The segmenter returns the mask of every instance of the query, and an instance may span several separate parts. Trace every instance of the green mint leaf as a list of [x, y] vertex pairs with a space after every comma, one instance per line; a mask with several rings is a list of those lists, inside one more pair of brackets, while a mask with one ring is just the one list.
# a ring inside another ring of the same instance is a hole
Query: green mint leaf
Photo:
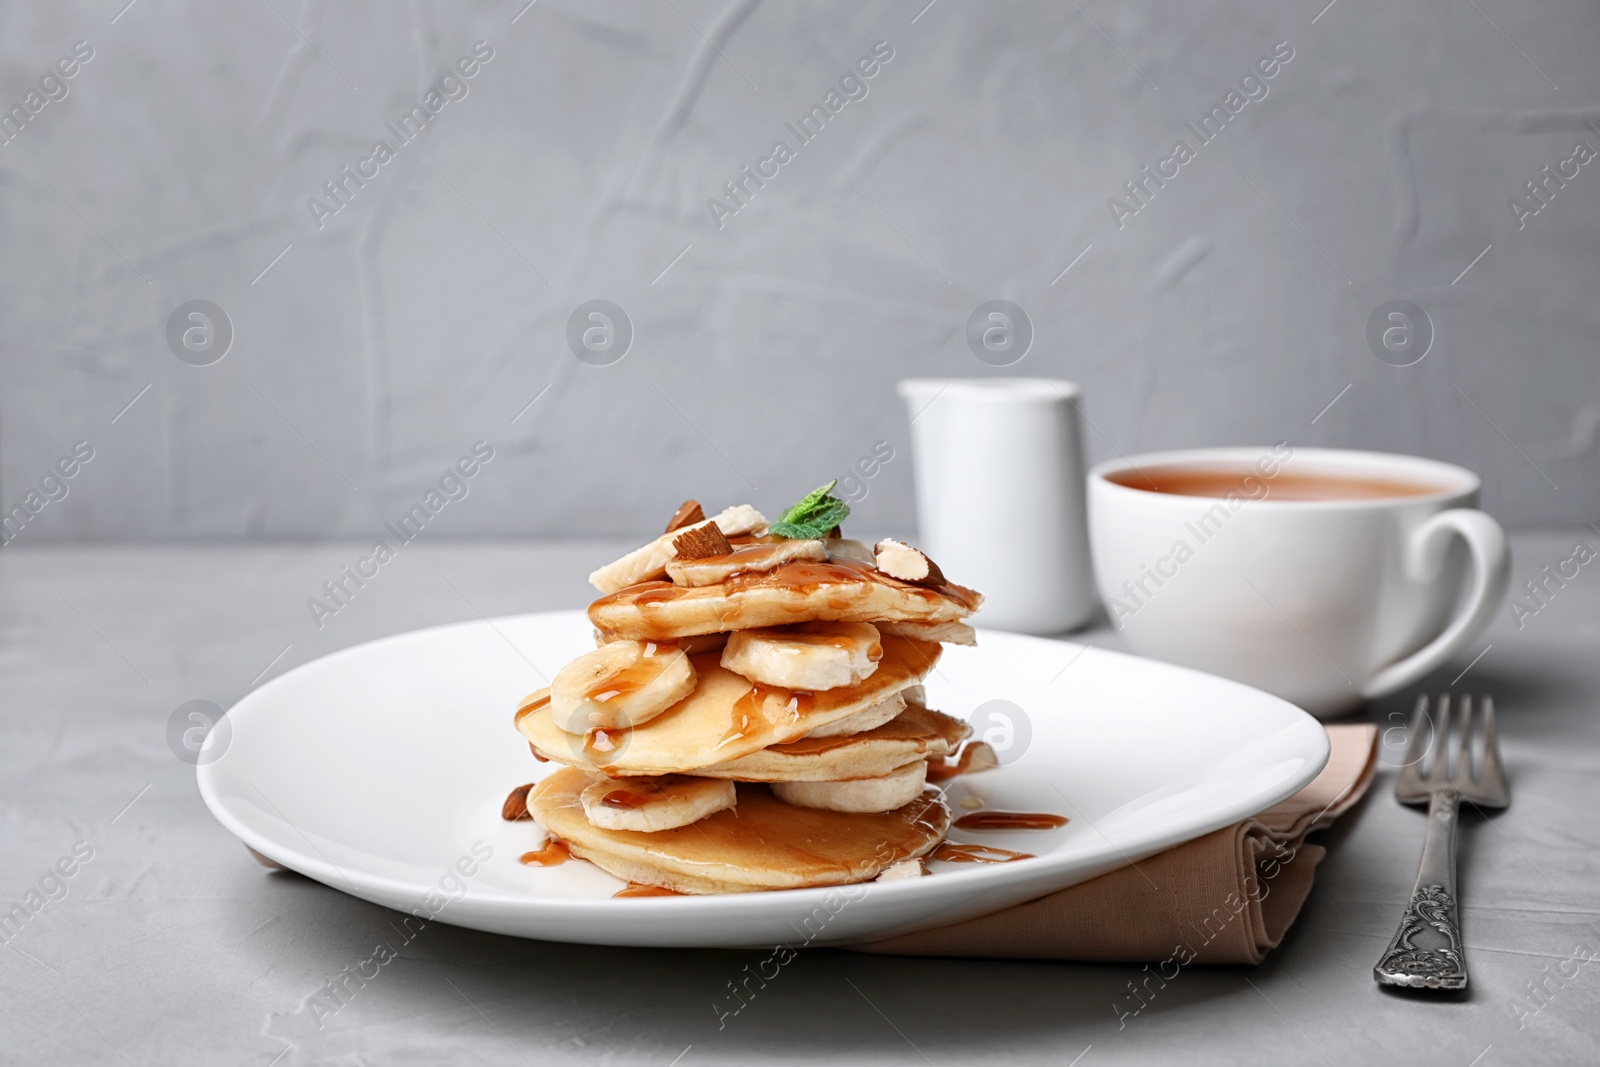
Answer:
[[815, 539], [823, 537], [842, 522], [850, 510], [848, 504], [830, 494], [838, 482], [835, 480], [809, 493], [796, 504], [788, 509], [770, 527], [770, 534], [790, 539]]

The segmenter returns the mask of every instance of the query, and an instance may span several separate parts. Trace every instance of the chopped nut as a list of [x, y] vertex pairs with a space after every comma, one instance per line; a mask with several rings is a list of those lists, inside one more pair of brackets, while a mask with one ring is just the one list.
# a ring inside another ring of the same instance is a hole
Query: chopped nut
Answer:
[[922, 552], [905, 543], [891, 539], [883, 539], [874, 548], [875, 567], [881, 572], [899, 580], [918, 585], [935, 586], [944, 584], [944, 577], [938, 566]]
[[678, 508], [665, 528], [664, 533], [671, 533], [686, 526], [693, 525], [704, 521], [705, 517], [701, 504], [697, 501], [691, 499], [686, 501]]
[[924, 861], [920, 858], [910, 858], [886, 867], [876, 880], [880, 882], [885, 882], [915, 879], [925, 876], [929, 873]]
[[714, 522], [691, 529], [675, 538], [673, 542], [678, 559], [703, 559], [731, 555], [733, 550], [726, 537]]
[[502, 818], [507, 821], [517, 821], [531, 819], [531, 815], [528, 811], [526, 803], [527, 794], [532, 787], [531, 783], [514, 788], [507, 797], [502, 808]]

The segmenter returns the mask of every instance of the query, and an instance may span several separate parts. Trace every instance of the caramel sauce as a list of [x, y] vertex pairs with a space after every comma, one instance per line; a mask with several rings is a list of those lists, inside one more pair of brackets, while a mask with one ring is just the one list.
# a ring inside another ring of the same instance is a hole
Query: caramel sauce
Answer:
[[[864, 870], [873, 872], [922, 852], [944, 836], [951, 818], [938, 793], [931, 790], [899, 809], [884, 813], [844, 813], [792, 806], [777, 800], [766, 784], [737, 784], [737, 808], [718, 811], [681, 830], [645, 835], [651, 855], [660, 859], [662, 869], [681, 872], [700, 871], [720, 880], [723, 873], [743, 872], [732, 879], [752, 888], [839, 885], [862, 880]], [[581, 796], [594, 783], [590, 775], [576, 768], [562, 768], [541, 783], [541, 816], [552, 833], [572, 839], [580, 848], [596, 832], [584, 813]]]
[[550, 702], [550, 696], [547, 694], [519, 708], [516, 712], [514, 718], [514, 723], [520, 723], [524, 717], [548, 706]]
[[[610, 595], [614, 597], [629, 593], [633, 602], [642, 608], [655, 604], [667, 602], [685, 595], [686, 589], [667, 582], [651, 582], [632, 587]], [[638, 592], [632, 590], [643, 590]]]
[[629, 883], [626, 887], [613, 894], [613, 898], [658, 897], [684, 895], [668, 888], [640, 883]]
[[[812, 646], [826, 646], [845, 652], [853, 650], [857, 639], [847, 635], [831, 631], [840, 624], [820, 621], [795, 624], [788, 627], [775, 628], [770, 631], [775, 637], [796, 644]], [[884, 654], [881, 641], [873, 641], [868, 650], [868, 657], [871, 662], [880, 662]], [[850, 606], [848, 601], [829, 601], [830, 605], [842, 611]]]
[[[809, 593], [825, 586], [847, 586], [874, 583], [890, 586], [929, 604], [944, 600], [953, 601], [969, 612], [976, 610], [982, 596], [972, 589], [948, 583], [927, 587], [910, 584], [883, 574], [871, 563], [845, 556], [831, 556], [825, 560], [793, 560], [769, 570], [745, 570], [731, 575], [718, 587], [689, 588], [658, 580], [639, 583], [600, 597], [590, 605], [591, 619], [595, 609], [614, 604], [632, 604], [647, 614], [650, 607], [693, 594], [720, 591], [725, 597], [756, 588], [774, 588]], [[740, 545], [734, 555], [766, 548], [763, 539], [730, 539], [730, 544]], [[854, 603], [846, 597], [832, 597], [828, 602], [833, 611], [847, 611]], [[786, 605], [798, 616], [812, 609], [806, 604]], [[616, 636], [615, 632], [601, 628], [608, 641]]]
[[552, 836], [547, 841], [545, 846], [541, 849], [524, 853], [518, 861], [525, 865], [535, 865], [548, 867], [562, 864], [572, 857], [567, 842]]
[[1031, 854], [977, 844], [947, 842], [941, 844], [931, 855], [931, 859], [962, 863], [1005, 863], [1035, 857]]
[[597, 755], [602, 756], [617, 752], [619, 746], [613, 736], [623, 732], [617, 729], [597, 728], [589, 731], [584, 735], [583, 750], [592, 757]]
[[636, 692], [660, 675], [660, 664], [646, 660], [610, 674], [587, 689], [583, 698], [604, 704], [619, 696], [623, 696]]
[[604, 795], [601, 802], [603, 806], [622, 809], [636, 809], [650, 802], [650, 798], [640, 793], [626, 789], [617, 789], [608, 792]]
[[778, 702], [780, 711], [794, 722], [811, 711], [815, 701], [814, 694], [754, 682], [751, 689], [735, 702], [731, 711], [729, 730], [718, 743], [716, 748], [742, 739], [764, 724], [777, 721], [765, 711], [770, 701]]
[[999, 811], [979, 811], [958, 818], [954, 824], [957, 828], [969, 830], [992, 830], [996, 831], [1013, 830], [1044, 830], [1057, 828], [1066, 825], [1069, 821], [1067, 817], [1048, 813], [1030, 813]]
[[725, 584], [730, 593], [744, 586], [764, 585], [790, 589], [810, 590], [827, 584], [857, 584], [863, 581], [873, 581], [878, 573], [872, 565], [845, 558], [822, 560], [795, 560], [768, 571], [746, 572], [730, 577]]
[[946, 760], [935, 763], [930, 760], [926, 774], [926, 781], [931, 782], [945, 781], [968, 772], [975, 754], [978, 750], [976, 745], [969, 743], [964, 746], [954, 762]]

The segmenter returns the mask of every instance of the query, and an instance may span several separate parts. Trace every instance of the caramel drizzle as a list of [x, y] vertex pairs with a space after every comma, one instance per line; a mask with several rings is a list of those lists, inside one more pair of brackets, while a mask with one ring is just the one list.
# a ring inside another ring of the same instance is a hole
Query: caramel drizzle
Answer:
[[996, 831], [1013, 830], [1044, 830], [1058, 828], [1070, 822], [1067, 817], [1049, 813], [1030, 813], [999, 811], [980, 811], [959, 817], [954, 824], [956, 828], [979, 831], [992, 830]]
[[650, 798], [637, 792], [626, 789], [616, 789], [608, 792], [603, 796], [601, 802], [603, 806], [621, 809], [637, 809], [650, 802]]
[[526, 852], [519, 858], [519, 862], [525, 865], [535, 865], [547, 867], [559, 865], [571, 858], [570, 848], [565, 841], [551, 836], [542, 849]]
[[519, 708], [516, 712], [514, 718], [515, 723], [519, 724], [524, 717], [548, 706], [550, 702], [550, 696], [546, 694]]
[[767, 703], [774, 697], [782, 702], [782, 710], [787, 713], [789, 723], [798, 722], [801, 717], [811, 711], [814, 703], [813, 694], [755, 683], [749, 691], [737, 700], [732, 708], [729, 730], [713, 748], [718, 749], [747, 737], [762, 725], [775, 722], [766, 710]]
[[932, 854], [931, 859], [960, 863], [1006, 863], [1035, 857], [1031, 854], [978, 844], [943, 842]]
[[980, 742], [970, 742], [965, 744], [954, 762], [946, 760], [935, 762], [930, 760], [926, 774], [926, 781], [931, 782], [944, 781], [967, 773], [971, 768], [971, 764]]

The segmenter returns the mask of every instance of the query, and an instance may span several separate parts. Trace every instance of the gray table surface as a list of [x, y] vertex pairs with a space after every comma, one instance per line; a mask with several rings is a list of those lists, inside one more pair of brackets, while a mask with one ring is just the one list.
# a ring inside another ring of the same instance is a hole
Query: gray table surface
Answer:
[[[81, 841], [94, 854], [0, 952], [0, 1063], [258, 1064], [525, 1063], [692, 1064], [814, 1059], [916, 1063], [1280, 1063], [1489, 1065], [1600, 1061], [1600, 967], [1581, 962], [1600, 951], [1596, 810], [1600, 808], [1600, 565], [1588, 565], [1520, 628], [1509, 612], [1428, 688], [1445, 688], [1488, 645], [1455, 688], [1496, 695], [1515, 802], [1493, 820], [1466, 819], [1461, 846], [1464, 923], [1474, 987], [1465, 999], [1427, 1002], [1375, 988], [1369, 970], [1393, 930], [1413, 876], [1425, 820], [1391, 800], [1392, 770], [1334, 831], [1311, 900], [1286, 942], [1261, 968], [1188, 968], [1120, 1027], [1116, 1009], [1138, 967], [875, 957], [825, 950], [804, 953], [721, 1030], [713, 1006], [756, 952], [607, 949], [517, 940], [433, 924], [320, 1029], [307, 1000], [391, 933], [392, 913], [297, 876], [264, 872], [210, 815], [164, 737], [170, 714], [189, 699], [230, 705], [256, 682], [338, 648], [424, 625], [585, 604], [584, 574], [616, 545], [412, 545], [319, 632], [304, 601], [362, 546], [7, 548], [0, 556], [0, 902], [9, 909]], [[1584, 531], [1517, 536], [1515, 585], [1568, 555]], [[1401, 694], [1362, 713], [1385, 727], [1402, 723], [1414, 693]], [[1117, 635], [1100, 628], [1077, 638], [1116, 648]]]

